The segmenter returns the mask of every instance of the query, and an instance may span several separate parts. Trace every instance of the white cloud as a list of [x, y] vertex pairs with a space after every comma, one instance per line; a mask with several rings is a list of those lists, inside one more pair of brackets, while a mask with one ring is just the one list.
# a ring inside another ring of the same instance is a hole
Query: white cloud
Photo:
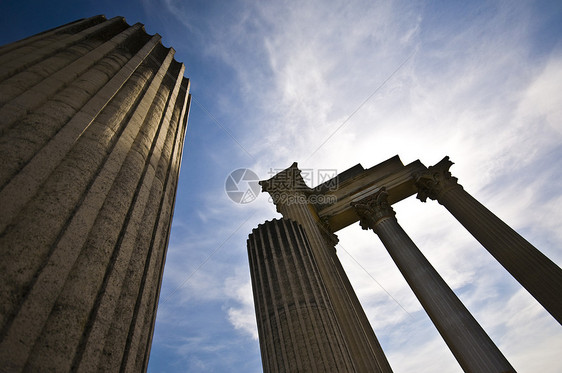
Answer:
[[[451, 170], [467, 190], [556, 261], [562, 262], [560, 223], [562, 142], [561, 108], [562, 54], [553, 52], [548, 58], [534, 58], [530, 4], [518, 2], [466, 5], [467, 9], [431, 13], [429, 9], [397, 2], [306, 2], [297, 6], [284, 2], [237, 2], [231, 18], [211, 15], [200, 20], [173, 1], [166, 2], [202, 41], [204, 56], [218, 59], [233, 71], [232, 93], [215, 83], [209, 88], [216, 97], [216, 118], [227, 118], [229, 130], [257, 160], [249, 160], [251, 168], [262, 177], [271, 168], [285, 168], [297, 160], [301, 168], [337, 168], [340, 172], [360, 162], [368, 168], [398, 153], [405, 164], [418, 159], [430, 166], [448, 154], [456, 163]], [[557, 355], [562, 335], [553, 321], [455, 220], [435, 201], [422, 204], [413, 198], [395, 205], [399, 222], [519, 371], [557, 372], [562, 368]], [[226, 175], [214, 176], [214, 187], [201, 191], [195, 212], [201, 224], [178, 242], [172, 242], [165, 277], [173, 289], [254, 210], [256, 215], [179, 291], [178, 304], [219, 302], [224, 317], [240, 336], [256, 338], [256, 328], [245, 254], [245, 237], [258, 222], [278, 216], [264, 195], [250, 206], [234, 206], [220, 191]], [[354, 227], [339, 232], [341, 243], [338, 253], [395, 371], [408, 372], [460, 371], [458, 366], [376, 236]], [[238, 167], [237, 145], [225, 147], [209, 145], [205, 150], [209, 163], [228, 172]], [[412, 56], [386, 84], [381, 85], [408, 57]], [[320, 146], [346, 120], [336, 136]], [[361, 269], [345, 252], [361, 263]], [[239, 252], [231, 256], [232, 246]]]
[[527, 89], [521, 102], [519, 115], [524, 119], [533, 121], [542, 120], [555, 131], [562, 136], [562, 110], [559, 99], [559, 89], [562, 84], [562, 56], [557, 55], [549, 59], [544, 69]]
[[236, 300], [236, 304], [228, 308], [227, 312], [229, 320], [235, 328], [249, 334], [253, 339], [257, 340], [258, 336], [251, 284], [248, 271], [240, 269], [236, 270], [236, 276], [227, 278], [225, 282], [225, 293]]

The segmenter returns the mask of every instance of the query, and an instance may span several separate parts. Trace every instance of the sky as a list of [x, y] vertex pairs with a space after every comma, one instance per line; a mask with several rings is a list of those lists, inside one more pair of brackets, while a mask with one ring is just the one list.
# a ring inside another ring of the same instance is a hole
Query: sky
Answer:
[[[280, 217], [266, 194], [259, 194], [253, 202], [241, 204], [231, 200], [225, 191], [225, 182], [232, 171], [246, 167], [265, 180], [294, 162], [315, 176], [309, 186], [315, 187], [323, 170], [344, 171], [360, 162], [366, 169], [398, 154], [405, 165], [418, 159], [428, 167], [449, 155], [454, 164], [450, 170], [466, 190], [556, 263], [562, 265], [562, 11], [561, 1], [335, 1], [329, 0], [279, 1], [189, 1], [169, 0], [23, 1], [1, 0], [0, 5], [0, 44], [4, 44], [71, 21], [100, 14], [125, 17], [129, 24], [142, 22], [148, 33], [162, 35], [164, 45], [176, 49], [176, 60], [183, 62], [191, 82], [192, 104], [148, 372], [261, 372], [261, 364], [246, 248], [247, 235], [261, 222]], [[562, 328], [503, 268], [437, 201], [422, 203], [413, 196], [394, 205], [399, 223], [479, 322], [518, 372], [562, 372]], [[338, 232], [337, 252], [395, 373], [462, 371], [375, 234], [355, 224]]]

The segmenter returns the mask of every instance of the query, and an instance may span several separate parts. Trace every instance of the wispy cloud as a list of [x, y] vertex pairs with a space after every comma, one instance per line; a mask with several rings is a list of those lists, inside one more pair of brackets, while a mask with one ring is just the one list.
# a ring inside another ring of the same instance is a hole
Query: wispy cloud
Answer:
[[[430, 166], [447, 154], [456, 163], [451, 170], [467, 190], [559, 264], [562, 260], [560, 227], [562, 195], [562, 112], [560, 108], [562, 79], [562, 55], [559, 44], [552, 52], [536, 55], [537, 9], [527, 2], [508, 2], [425, 5], [397, 2], [375, 3], [368, 1], [312, 1], [297, 5], [282, 2], [230, 2], [227, 11], [168, 0], [162, 3], [197, 41], [206, 62], [212, 61], [214, 69], [196, 89], [204, 106], [230, 133], [215, 125], [207, 112], [196, 115], [209, 126], [195, 130], [194, 137], [208, 139], [195, 161], [208, 161], [204, 181], [190, 200], [189, 224], [174, 226], [161, 299], [182, 281], [252, 213], [256, 214], [178, 291], [178, 295], [159, 309], [159, 322], [189, 323], [177, 312], [201, 312], [218, 317], [230, 327], [229, 336], [257, 342], [245, 247], [246, 236], [257, 223], [278, 216], [264, 194], [249, 206], [234, 205], [220, 190], [229, 171], [248, 166], [262, 176], [298, 161], [302, 168], [337, 168], [340, 172], [360, 162], [368, 168], [398, 153], [405, 164], [418, 159]], [[433, 201], [423, 204], [412, 198], [395, 205], [399, 222], [519, 371], [559, 372], [562, 366], [557, 356], [562, 338], [559, 326], [441, 206]], [[351, 227], [339, 232], [341, 248], [337, 251], [395, 371], [408, 372], [461, 371], [375, 234]], [[208, 346], [204, 331], [193, 325], [187, 329], [192, 335], [177, 352], [198, 359], [191, 351]], [[409, 55], [409, 60], [377, 91]], [[216, 328], [208, 332], [220, 340]], [[256, 158], [246, 157], [243, 147]], [[339, 128], [337, 135], [327, 140]]]
[[254, 311], [254, 306], [251, 285], [249, 279], [249, 273], [241, 268], [239, 268], [236, 272], [235, 276], [227, 278], [225, 282], [225, 292], [235, 299], [237, 303], [227, 308], [228, 318], [235, 328], [243, 331], [249, 334], [253, 339], [257, 340], [258, 334]]

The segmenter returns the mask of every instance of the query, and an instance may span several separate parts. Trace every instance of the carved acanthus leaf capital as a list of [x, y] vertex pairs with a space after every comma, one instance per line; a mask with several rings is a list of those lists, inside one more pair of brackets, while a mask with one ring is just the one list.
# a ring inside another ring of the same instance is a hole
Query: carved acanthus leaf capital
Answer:
[[439, 200], [439, 197], [453, 188], [462, 187], [458, 182], [457, 178], [452, 176], [449, 169], [454, 163], [446, 156], [439, 162], [436, 165], [428, 167], [427, 171], [414, 175], [415, 180], [415, 184], [418, 189], [417, 198], [424, 202], [429, 198], [433, 200]]
[[373, 229], [378, 222], [383, 218], [394, 217], [395, 213], [388, 201], [388, 194], [384, 187], [375, 193], [366, 197], [359, 201], [351, 203], [360, 219], [360, 225], [364, 230]]

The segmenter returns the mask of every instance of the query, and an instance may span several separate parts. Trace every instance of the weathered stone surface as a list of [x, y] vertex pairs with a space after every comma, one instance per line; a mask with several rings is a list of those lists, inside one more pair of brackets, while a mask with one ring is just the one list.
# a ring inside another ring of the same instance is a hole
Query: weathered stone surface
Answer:
[[0, 360], [7, 371], [141, 371], [146, 369], [173, 207], [190, 101], [188, 80], [183, 78], [184, 66], [173, 59], [174, 50], [162, 47], [159, 36], [148, 36], [140, 24], [129, 27], [121, 16], [110, 20], [98, 16], [72, 23], [0, 48], [0, 156], [3, 161], [0, 171], [0, 282]]
[[351, 355], [336, 316], [334, 308], [328, 294], [304, 230], [298, 223], [287, 219], [267, 221], [254, 230], [248, 239], [248, 249], [256, 311], [264, 372], [356, 372]]

